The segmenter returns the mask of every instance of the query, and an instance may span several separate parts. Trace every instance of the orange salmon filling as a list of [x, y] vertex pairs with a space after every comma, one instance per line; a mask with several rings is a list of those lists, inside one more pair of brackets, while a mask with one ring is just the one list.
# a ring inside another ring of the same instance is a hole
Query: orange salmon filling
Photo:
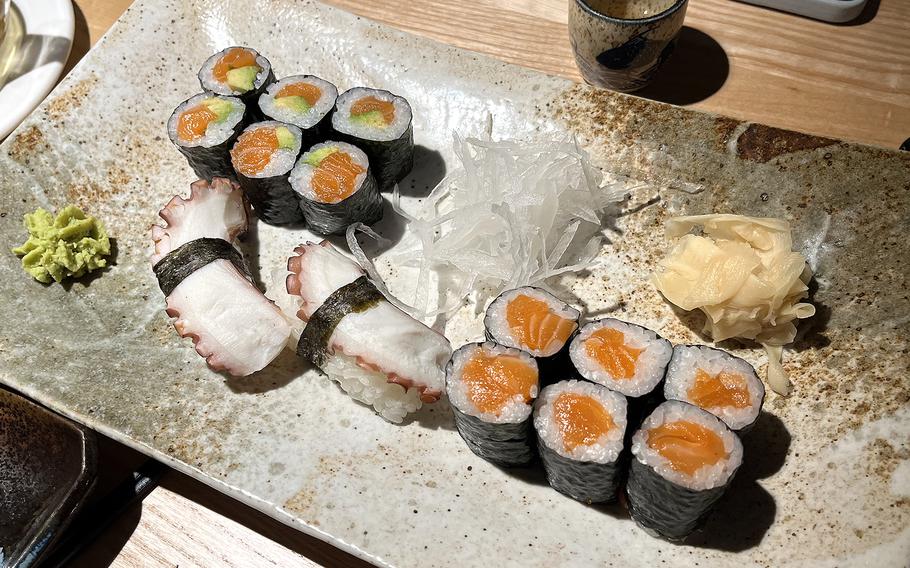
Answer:
[[390, 124], [394, 121], [395, 113], [395, 108], [393, 102], [383, 101], [371, 95], [362, 98], [353, 103], [350, 110], [351, 115], [358, 115], [370, 112], [377, 111], [381, 114], [385, 123]]
[[275, 99], [291, 96], [301, 96], [311, 106], [315, 105], [321, 96], [322, 92], [320, 88], [314, 85], [303, 82], [286, 85], [282, 87], [275, 95]]
[[611, 376], [617, 379], [631, 379], [635, 376], [637, 359], [643, 350], [625, 345], [625, 338], [623, 332], [610, 328], [601, 328], [592, 333], [589, 338], [585, 340], [584, 345], [587, 355], [598, 362]]
[[506, 355], [489, 355], [477, 352], [462, 368], [462, 380], [467, 388], [467, 395], [476, 408], [484, 413], [499, 415], [505, 405], [520, 394], [526, 404], [532, 400], [531, 389], [537, 385], [538, 379], [537, 371], [518, 357]]
[[593, 444], [603, 435], [616, 426], [611, 416], [599, 402], [588, 396], [571, 393], [563, 393], [557, 397], [553, 404], [553, 414], [558, 427], [563, 437], [565, 449], [570, 452], [579, 446], [584, 446]]
[[533, 350], [544, 351], [554, 343], [563, 345], [576, 328], [575, 322], [552, 313], [547, 303], [521, 293], [509, 302], [506, 309], [506, 320], [518, 344]]
[[702, 467], [713, 465], [728, 456], [721, 437], [711, 430], [699, 424], [684, 420], [679, 420], [658, 426], [648, 431], [647, 444], [669, 461], [672, 468], [678, 471], [690, 476]]
[[227, 74], [229, 70], [251, 66], [257, 66], [256, 62], [256, 58], [254, 54], [242, 48], [233, 48], [226, 53], [215, 65], [213, 69], [213, 75], [216, 80], [223, 83], [227, 81]]
[[350, 155], [341, 151], [337, 151], [326, 156], [319, 164], [313, 173], [312, 186], [318, 200], [327, 203], [337, 203], [354, 193], [357, 176], [366, 171], [363, 167], [353, 161]]
[[740, 374], [723, 372], [713, 376], [701, 369], [697, 370], [695, 383], [688, 389], [687, 394], [691, 402], [703, 408], [729, 407], [740, 408], [747, 408], [750, 404], [750, 393], [744, 378]]
[[273, 153], [279, 149], [279, 142], [274, 128], [260, 128], [255, 130], [244, 132], [239, 138], [230, 152], [234, 166], [242, 174], [248, 176], [260, 173], [269, 163]]
[[204, 136], [210, 123], [217, 118], [217, 115], [204, 105], [198, 105], [183, 112], [178, 119], [177, 131], [180, 139], [188, 141], [193, 141]]

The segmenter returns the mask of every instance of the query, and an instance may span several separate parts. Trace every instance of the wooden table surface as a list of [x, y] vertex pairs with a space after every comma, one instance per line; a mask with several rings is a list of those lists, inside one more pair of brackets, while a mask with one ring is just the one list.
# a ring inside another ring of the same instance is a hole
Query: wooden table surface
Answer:
[[[910, 0], [870, 0], [860, 19], [845, 25], [833, 25], [726, 0], [690, 0], [678, 50], [654, 83], [639, 95], [655, 99], [803, 132], [895, 148], [910, 136]], [[140, 507], [132, 509], [78, 559], [77, 566], [349, 566], [366, 564], [238, 503], [181, 474], [170, 472]], [[573, 80], [581, 80], [568, 44], [566, 0], [327, 0], [331, 4], [411, 32]], [[80, 59], [130, 4], [132, 0], [75, 0], [76, 34], [68, 69]], [[101, 457], [120, 463], [141, 459], [133, 452], [110, 442]]]

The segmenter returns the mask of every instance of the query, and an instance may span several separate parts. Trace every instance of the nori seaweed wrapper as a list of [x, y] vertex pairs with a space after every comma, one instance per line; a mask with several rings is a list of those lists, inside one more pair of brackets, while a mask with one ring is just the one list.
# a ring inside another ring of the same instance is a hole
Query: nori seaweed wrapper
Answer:
[[476, 417], [464, 413], [452, 405], [457, 430], [471, 451], [480, 457], [500, 467], [519, 467], [529, 465], [535, 458], [534, 432], [531, 415], [524, 421], [517, 423], [487, 423]]
[[380, 191], [386, 191], [391, 190], [395, 183], [404, 178], [413, 168], [414, 151], [413, 132], [412, 123], [407, 128], [398, 139], [387, 141], [379, 141], [362, 138], [337, 131], [335, 135], [340, 140], [353, 144], [363, 150], [367, 155], [374, 175], [378, 183]]
[[375, 306], [386, 298], [366, 276], [362, 276], [354, 281], [334, 291], [310, 317], [298, 342], [297, 354], [317, 367], [321, 368], [331, 354], [329, 342], [339, 322], [346, 316], [352, 313], [361, 313]]
[[725, 485], [701, 491], [694, 490], [677, 485], [661, 476], [651, 467], [642, 463], [633, 456], [626, 487], [631, 517], [649, 533], [670, 540], [682, 540], [698, 528], [702, 526], [716, 504], [732, 481], [735, 471], [730, 477]]
[[302, 222], [304, 218], [300, 206], [300, 202], [289, 181], [289, 172], [271, 177], [261, 178], [249, 178], [238, 172], [236, 177], [244, 193], [252, 205], [257, 215], [262, 221], [274, 225], [282, 225]]
[[203, 237], [186, 243], [170, 252], [154, 265], [153, 270], [159, 282], [159, 286], [166, 297], [170, 295], [183, 280], [197, 270], [216, 260], [223, 259], [231, 261], [237, 269], [249, 279], [251, 274], [240, 252], [224, 239]]
[[337, 235], [344, 234], [347, 227], [352, 224], [358, 222], [370, 225], [380, 220], [383, 215], [383, 200], [378, 188], [376, 180], [372, 174], [372, 166], [370, 166], [360, 187], [352, 194], [338, 203], [324, 203], [310, 199], [302, 195], [298, 194], [303, 215], [310, 230], [321, 235]]
[[538, 449], [550, 486], [573, 499], [590, 504], [612, 502], [616, 500], [624, 469], [622, 465], [626, 458], [625, 452], [621, 453], [615, 462], [609, 463], [583, 462], [565, 457], [547, 446], [543, 439], [538, 437]]
[[241, 121], [235, 129], [234, 133], [223, 142], [217, 145], [209, 147], [198, 146], [194, 147], [185, 147], [175, 143], [176, 148], [186, 157], [188, 163], [198, 178], [210, 181], [217, 176], [233, 180], [238, 179], [231, 161], [230, 150], [244, 126], [244, 121]]

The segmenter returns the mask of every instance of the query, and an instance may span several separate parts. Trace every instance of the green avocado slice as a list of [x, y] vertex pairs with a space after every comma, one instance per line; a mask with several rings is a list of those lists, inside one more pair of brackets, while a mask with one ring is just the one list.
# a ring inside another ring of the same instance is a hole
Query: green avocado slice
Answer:
[[253, 89], [255, 79], [260, 70], [260, 66], [253, 65], [249, 66], [232, 69], [227, 72], [227, 85], [234, 91], [243, 93]]
[[328, 156], [339, 151], [338, 147], [330, 146], [309, 153], [304, 159], [304, 162], [315, 168]]
[[312, 108], [311, 106], [304, 97], [295, 95], [291, 95], [274, 99], [277, 107], [288, 109], [300, 114], [306, 113], [308, 111]]

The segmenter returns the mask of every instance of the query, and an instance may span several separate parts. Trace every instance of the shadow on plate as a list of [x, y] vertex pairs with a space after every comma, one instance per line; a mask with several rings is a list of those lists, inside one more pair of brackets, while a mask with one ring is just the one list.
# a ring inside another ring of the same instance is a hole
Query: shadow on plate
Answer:
[[422, 198], [429, 194], [446, 175], [446, 165], [440, 152], [417, 144], [414, 151], [414, 165], [412, 170], [399, 184], [399, 190], [402, 196]]
[[757, 481], [771, 476], [782, 468], [790, 447], [791, 436], [780, 418], [766, 412], [762, 412], [755, 426], [742, 437], [744, 449], [744, 461], [730, 486], [702, 530], [685, 541], [684, 545], [733, 552], [743, 551], [757, 546], [773, 523], [776, 515], [776, 504], [772, 496]]
[[435, 430], [443, 430], [456, 431], [453, 413], [449, 402], [445, 399], [441, 399], [437, 402], [432, 404], [425, 404], [417, 411], [406, 416], [400, 426], [405, 426], [414, 423], [424, 428]]
[[287, 385], [311, 368], [309, 364], [289, 349], [284, 349], [272, 363], [262, 370], [245, 377], [236, 377], [224, 375], [226, 384], [235, 394], [258, 394], [279, 389]]
[[729, 60], [722, 46], [708, 34], [688, 26], [682, 26], [675, 51], [648, 86], [634, 93], [634, 95], [677, 105], [688, 105], [706, 99], [718, 91], [724, 84], [729, 74]]

